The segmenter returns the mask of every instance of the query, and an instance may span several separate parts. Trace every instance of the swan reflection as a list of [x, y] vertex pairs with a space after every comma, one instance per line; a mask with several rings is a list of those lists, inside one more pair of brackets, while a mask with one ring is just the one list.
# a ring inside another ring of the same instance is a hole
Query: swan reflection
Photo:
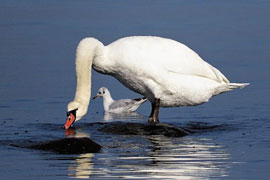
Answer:
[[[139, 155], [137, 154], [133, 156], [124, 156], [120, 157], [121, 161], [125, 161], [126, 162], [124, 166], [121, 165], [117, 168], [123, 168], [127, 169], [131, 168], [135, 171], [132, 173], [127, 173], [123, 178], [131, 179], [143, 174], [145, 175], [145, 178], [156, 179], [207, 179], [213, 177], [226, 177], [229, 166], [226, 162], [230, 157], [230, 154], [227, 153], [222, 146], [215, 144], [209, 139], [199, 138], [201, 139], [183, 138], [182, 140], [176, 139], [172, 139], [166, 138], [162, 136], [153, 136], [149, 139], [152, 144], [146, 152]], [[137, 165], [133, 165], [135, 160]]]
[[[73, 158], [75, 159], [72, 164], [68, 167], [68, 172], [69, 170], [68, 176], [70, 176], [74, 178], [85, 179], [89, 179], [92, 172], [93, 166], [92, 159], [94, 156], [94, 154], [92, 153], [84, 153], [86, 154], [81, 154]], [[74, 129], [70, 128], [72, 129], [67, 129], [65, 133], [67, 137], [74, 137], [79, 138], [86, 137], [90, 138], [90, 134], [83, 132], [82, 132], [79, 130]]]
[[[107, 135], [102, 135], [103, 147], [102, 153], [94, 154], [90, 153], [84, 154], [74, 157], [74, 160], [68, 169], [69, 175], [74, 178], [81, 178], [88, 179], [94, 177], [101, 179], [139, 179], [193, 179], [207, 179], [216, 178], [223, 179], [229, 175], [230, 164], [229, 163], [230, 155], [222, 145], [217, 144], [210, 138], [206, 138], [198, 136], [190, 136], [179, 138], [170, 138], [163, 136], [156, 135], [150, 136], [113, 136], [109, 134]], [[90, 135], [79, 130], [74, 131], [76, 132], [67, 132], [68, 136], [77, 137], [89, 137]]]
[[69, 174], [68, 175], [74, 178], [85, 179], [89, 179], [92, 171], [93, 165], [93, 163], [91, 162], [94, 155], [93, 153], [88, 153], [84, 154], [81, 154], [77, 157], [76, 158], [74, 163], [68, 168], [69, 172]]
[[[186, 142], [180, 145], [175, 146], [172, 142], [160, 143], [161, 142], [159, 138], [155, 138], [151, 140], [166, 148], [162, 148], [161, 150], [153, 151], [151, 154], [153, 161], [158, 161], [159, 167], [158, 169], [151, 170], [155, 177], [165, 177], [172, 179], [187, 179], [217, 177], [221, 177], [226, 176], [226, 171], [227, 169], [222, 162], [227, 159], [229, 159], [229, 154], [224, 151], [223, 147], [215, 144], [209, 139], [199, 139], [199, 141], [193, 141], [189, 138], [190, 142]], [[147, 172], [147, 170], [141, 170], [141, 171]], [[172, 148], [172, 151], [167, 149]]]

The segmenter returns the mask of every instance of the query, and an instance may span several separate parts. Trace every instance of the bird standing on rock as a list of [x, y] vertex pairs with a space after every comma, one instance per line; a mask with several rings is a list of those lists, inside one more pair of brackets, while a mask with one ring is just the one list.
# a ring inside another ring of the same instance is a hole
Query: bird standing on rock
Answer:
[[106, 46], [96, 39], [91, 37], [81, 40], [77, 48], [76, 57], [76, 68], [77, 86], [74, 100], [69, 103], [67, 107], [67, 118], [65, 128], [67, 129], [76, 121], [80, 120], [87, 112], [91, 94], [91, 67], [99, 73], [106, 74], [113, 76], [128, 88], [146, 97], [152, 103], [152, 109], [148, 121], [151, 123], [158, 123], [159, 106], [160, 107], [195, 106], [209, 101], [210, 97], [238, 88], [244, 88], [249, 83], [232, 83], [217, 69], [205, 61], [195, 52], [184, 44], [171, 39], [149, 36], [134, 36], [119, 39]]
[[140, 105], [147, 101], [147, 98], [143, 97], [144, 98], [128, 99], [121, 99], [116, 101], [112, 99], [111, 95], [109, 91], [106, 87], [101, 87], [96, 95], [92, 98], [95, 99], [99, 97], [103, 97], [103, 105], [105, 113], [109, 112], [110, 113], [118, 113], [133, 112], [137, 109], [138, 109]]

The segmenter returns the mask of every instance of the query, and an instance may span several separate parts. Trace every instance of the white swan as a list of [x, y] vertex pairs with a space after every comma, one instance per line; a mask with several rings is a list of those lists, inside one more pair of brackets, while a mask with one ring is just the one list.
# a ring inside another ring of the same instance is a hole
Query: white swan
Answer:
[[198, 105], [207, 102], [213, 96], [237, 88], [241, 88], [249, 84], [247, 83], [230, 83], [228, 79], [217, 69], [206, 62], [195, 52], [183, 44], [173, 40], [159, 37], [143, 36], [136, 36], [122, 38], [106, 46], [96, 39], [91, 37], [81, 40], [77, 48], [76, 57], [76, 66], [77, 86], [74, 100], [69, 103], [67, 107], [67, 120], [65, 126], [66, 130], [76, 121], [81, 119], [87, 112], [91, 94], [91, 66], [98, 72], [113, 76], [130, 89], [146, 97], [152, 104], [152, 110], [149, 118], [149, 122], [158, 122], [159, 107], [190, 106]]
[[106, 87], [101, 87], [98, 91], [98, 93], [92, 98], [95, 99], [99, 97], [103, 97], [103, 105], [105, 113], [120, 113], [129, 112], [133, 112], [137, 109], [138, 109], [140, 105], [147, 101], [147, 98], [143, 97], [144, 98], [128, 99], [121, 99], [116, 101], [112, 99], [111, 95], [109, 91]]

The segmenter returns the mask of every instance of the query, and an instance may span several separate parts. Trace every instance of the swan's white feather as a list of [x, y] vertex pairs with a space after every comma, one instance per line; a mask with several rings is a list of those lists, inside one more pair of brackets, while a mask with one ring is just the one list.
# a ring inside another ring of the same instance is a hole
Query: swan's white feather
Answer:
[[110, 66], [105, 73], [114, 75], [119, 81], [132, 90], [146, 96], [152, 103], [156, 97], [161, 99], [161, 106], [169, 107], [170, 106], [184, 106], [200, 104], [206, 102], [214, 95], [216, 95], [216, 89], [221, 85], [229, 83], [229, 80], [218, 70], [200, 58], [200, 56], [192, 50], [183, 44], [173, 40], [164, 38], [147, 36], [139, 36], [135, 37], [131, 37], [123, 38], [112, 43], [105, 47], [106, 60], [103, 62], [109, 62]]
[[249, 84], [246, 83], [230, 83], [228, 79], [217, 69], [206, 62], [195, 52], [182, 43], [169, 39], [159, 37], [145, 36], [135, 36], [133, 37], [128, 37], [117, 40], [110, 44], [105, 46], [95, 38], [85, 38], [79, 44], [77, 49], [76, 64], [77, 86], [75, 97], [73, 101], [68, 106], [68, 111], [74, 109], [78, 108], [77, 114], [79, 119], [86, 114], [91, 94], [91, 72], [90, 68], [93, 67], [96, 71], [113, 76], [130, 89], [144, 96], [153, 103], [155, 99], [160, 99], [160, 106], [166, 107], [177, 106], [191, 106], [200, 104], [208, 101], [213, 96], [237, 88], [241, 88]]
[[167, 72], [172, 72], [180, 74], [189, 75], [199, 76], [204, 77], [221, 82], [229, 82], [225, 76], [221, 74], [218, 70], [200, 58], [200, 56], [195, 52], [182, 43], [169, 39], [157, 37], [144, 36], [140, 37], [129, 37], [118, 40], [111, 44], [107, 46], [108, 51], [108, 57], [112, 59], [112, 62], [115, 62], [115, 65], [122, 65], [132, 67], [136, 70], [143, 72], [154, 73], [160, 73], [160, 70]]

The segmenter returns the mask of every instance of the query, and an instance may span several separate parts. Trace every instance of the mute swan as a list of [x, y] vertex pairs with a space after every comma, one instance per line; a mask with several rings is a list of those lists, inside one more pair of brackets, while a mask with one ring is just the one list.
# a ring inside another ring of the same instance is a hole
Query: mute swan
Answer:
[[105, 113], [107, 112], [112, 113], [118, 113], [129, 112], [133, 112], [137, 109], [138, 109], [140, 105], [147, 101], [147, 98], [143, 97], [145, 98], [127, 99], [122, 99], [117, 101], [113, 100], [110, 93], [108, 89], [104, 87], [101, 87], [96, 95], [92, 98], [95, 99], [99, 97], [103, 97], [103, 105]]
[[155, 123], [159, 122], [158, 117], [160, 107], [193, 106], [208, 102], [211, 97], [237, 88], [244, 88], [249, 83], [230, 83], [228, 79], [217, 69], [206, 62], [195, 52], [183, 44], [174, 40], [165, 38], [148, 36], [134, 36], [119, 39], [106, 46], [96, 39], [91, 37], [85, 38], [81, 40], [77, 48], [76, 57], [76, 68], [77, 86], [74, 100], [69, 103], [67, 107], [67, 119], [64, 127], [67, 129], [76, 121], [80, 120], [87, 112], [91, 94], [91, 66], [99, 73], [106, 74], [113, 76], [130, 89], [146, 97], [152, 103], [152, 110], [150, 114], [149, 121]]

